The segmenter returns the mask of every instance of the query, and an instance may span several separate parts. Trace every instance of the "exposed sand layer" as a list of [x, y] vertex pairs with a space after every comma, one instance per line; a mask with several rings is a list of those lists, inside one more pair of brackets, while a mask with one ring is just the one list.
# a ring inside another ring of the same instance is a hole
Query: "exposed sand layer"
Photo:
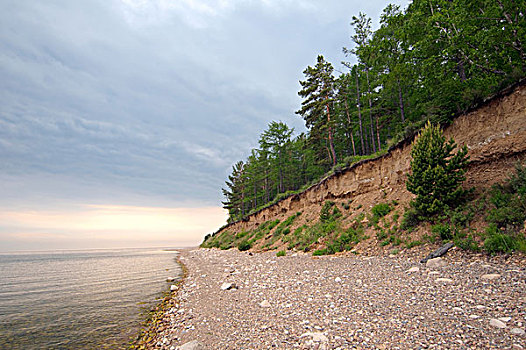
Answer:
[[526, 259], [520, 255], [505, 259], [463, 254], [457, 249], [444, 256], [445, 266], [433, 268], [420, 263], [418, 254], [383, 257], [365, 257], [349, 255], [316, 258], [300, 253], [277, 258], [274, 252], [252, 254], [231, 250], [227, 251], [199, 249], [183, 252], [181, 259], [188, 269], [188, 276], [180, 289], [173, 293], [172, 307], [166, 311], [163, 324], [158, 326], [156, 338], [151, 342], [152, 348], [173, 349], [191, 341], [197, 341], [205, 349], [425, 349], [519, 349], [526, 348]]

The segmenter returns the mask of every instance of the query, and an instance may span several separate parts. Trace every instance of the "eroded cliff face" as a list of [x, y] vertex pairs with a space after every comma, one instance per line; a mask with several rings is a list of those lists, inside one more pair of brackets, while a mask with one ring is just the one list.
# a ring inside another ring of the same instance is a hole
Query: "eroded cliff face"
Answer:
[[[401, 208], [406, 207], [413, 196], [405, 188], [406, 175], [410, 170], [410, 141], [399, 145], [383, 156], [376, 159], [362, 162], [313, 186], [302, 193], [287, 198], [250, 216], [243, 221], [232, 224], [222, 229], [217, 235], [226, 230], [232, 233], [253, 230], [265, 221], [278, 219], [282, 221], [300, 210], [302, 214], [293, 226], [297, 227], [306, 223], [310, 224], [318, 220], [321, 207], [326, 200], [342, 203], [350, 204], [349, 215], [345, 220], [350, 222], [362, 213], [369, 213], [371, 207], [378, 203], [396, 201]], [[459, 146], [467, 145], [471, 163], [467, 171], [465, 187], [473, 187], [479, 192], [507, 178], [517, 162], [526, 160], [526, 84], [523, 84], [486, 102], [479, 108], [457, 118], [444, 132], [448, 140], [451, 136]]]

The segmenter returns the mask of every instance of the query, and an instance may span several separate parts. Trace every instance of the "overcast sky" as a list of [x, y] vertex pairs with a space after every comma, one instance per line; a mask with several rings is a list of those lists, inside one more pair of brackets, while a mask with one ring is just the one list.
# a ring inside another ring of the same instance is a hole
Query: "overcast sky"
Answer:
[[[386, 1], [246, 0], [13, 0], [0, 0], [0, 250], [111, 247], [120, 246], [197, 244], [205, 234], [224, 224], [226, 216], [221, 207], [221, 189], [233, 163], [247, 156], [270, 121], [280, 119], [301, 132], [304, 124], [294, 112], [300, 105], [298, 81], [307, 65], [313, 65], [319, 53], [341, 70], [342, 46], [350, 46], [351, 17], [361, 11], [371, 16], [376, 24]], [[393, 2], [406, 6], [408, 1]]]

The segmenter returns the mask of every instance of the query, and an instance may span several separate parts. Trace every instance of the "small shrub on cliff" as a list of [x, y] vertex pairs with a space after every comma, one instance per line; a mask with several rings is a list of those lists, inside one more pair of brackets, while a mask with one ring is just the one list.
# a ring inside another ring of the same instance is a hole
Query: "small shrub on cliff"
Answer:
[[449, 208], [453, 208], [459, 204], [466, 193], [461, 186], [465, 178], [465, 169], [468, 163], [467, 147], [462, 147], [456, 154], [451, 153], [457, 146], [452, 138], [447, 143], [440, 126], [434, 126], [429, 121], [413, 142], [411, 153], [411, 172], [407, 177], [406, 188], [417, 196], [410, 204], [416, 210], [420, 220], [427, 220]]
[[241, 241], [238, 245], [238, 249], [241, 251], [246, 251], [250, 249], [251, 248], [251, 244], [248, 241], [244, 240], [245, 241]]
[[281, 257], [286, 255], [286, 252], [283, 250], [281, 250], [277, 252], [276, 255], [277, 257]]

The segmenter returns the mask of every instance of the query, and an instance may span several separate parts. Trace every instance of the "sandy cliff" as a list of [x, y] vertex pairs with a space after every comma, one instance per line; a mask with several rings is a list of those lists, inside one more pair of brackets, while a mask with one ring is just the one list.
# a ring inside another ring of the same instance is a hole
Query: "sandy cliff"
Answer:
[[[386, 154], [376, 159], [362, 162], [313, 186], [302, 193], [287, 198], [248, 217], [243, 221], [231, 224], [217, 233], [225, 231], [236, 232], [252, 230], [265, 221], [278, 219], [283, 220], [300, 210], [303, 214], [294, 226], [317, 220], [323, 203], [328, 199], [338, 203], [351, 203], [349, 222], [362, 212], [369, 212], [371, 207], [378, 203], [396, 200], [401, 208], [407, 205], [413, 196], [405, 188], [406, 176], [410, 169], [410, 154], [411, 143], [406, 141], [393, 148]], [[473, 187], [479, 191], [505, 179], [509, 174], [518, 160], [526, 160], [526, 86], [525, 82], [487, 101], [476, 109], [455, 119], [444, 131], [447, 138], [453, 137], [459, 146], [468, 146], [471, 163], [467, 173], [466, 187]]]

